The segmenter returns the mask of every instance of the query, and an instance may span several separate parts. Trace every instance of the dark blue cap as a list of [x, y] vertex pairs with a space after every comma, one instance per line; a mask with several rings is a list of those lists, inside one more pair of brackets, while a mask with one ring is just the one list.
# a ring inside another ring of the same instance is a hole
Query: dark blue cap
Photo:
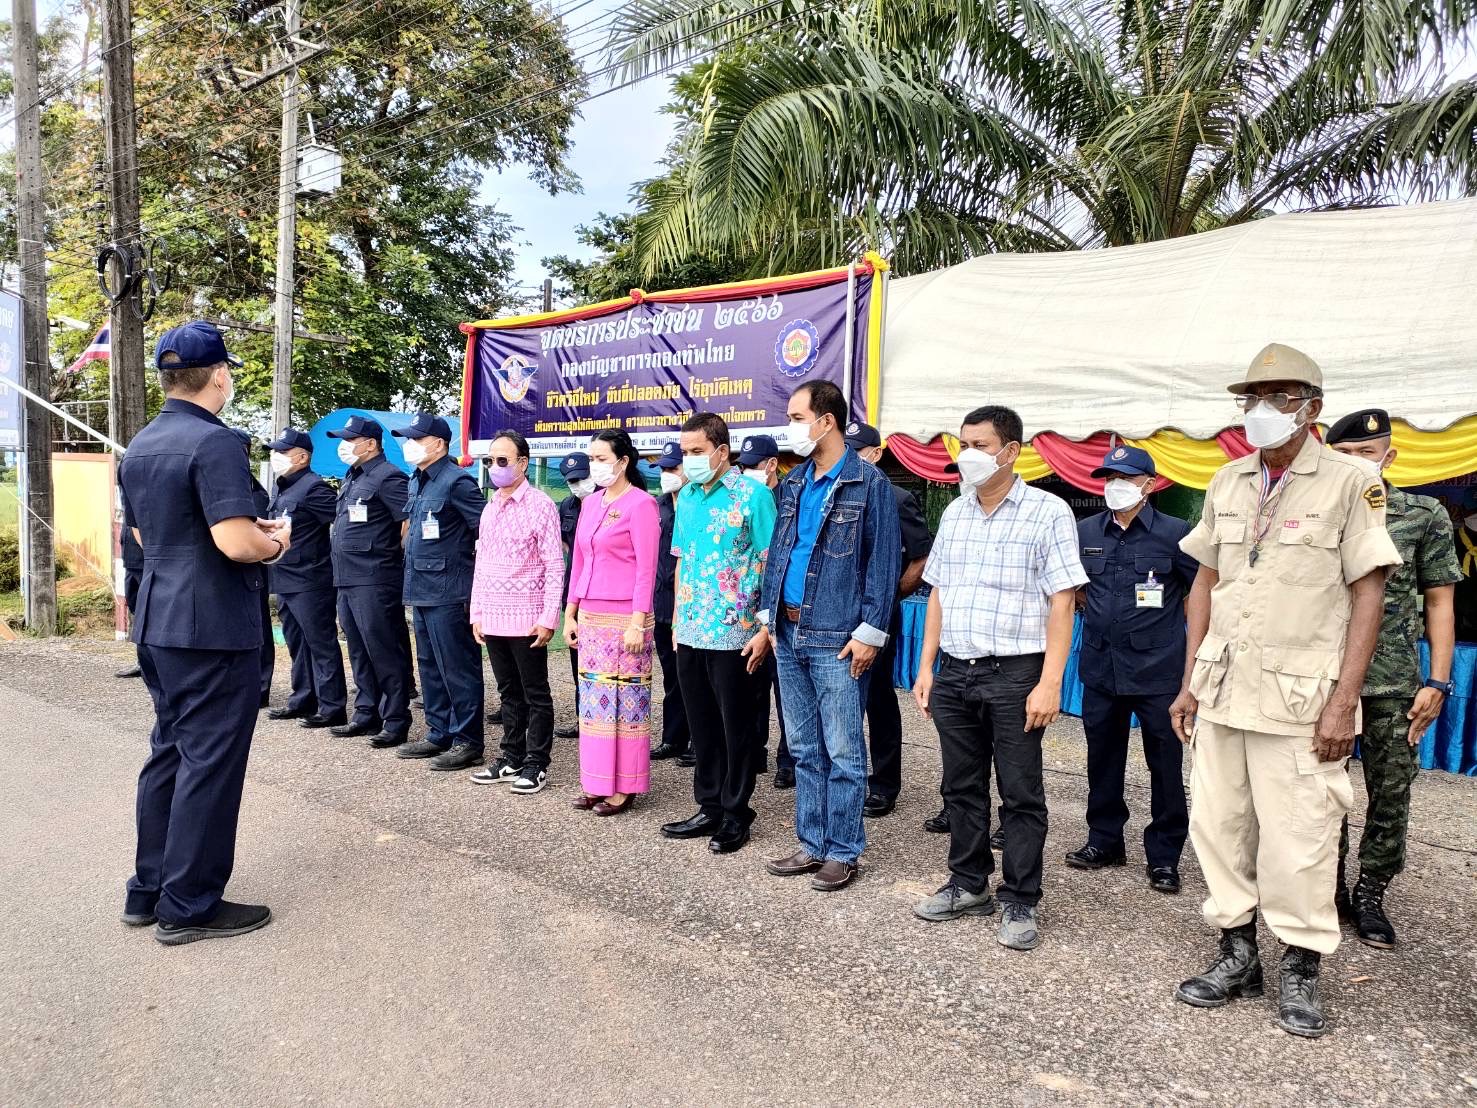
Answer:
[[1119, 444], [1105, 456], [1101, 465], [1090, 474], [1095, 478], [1100, 478], [1115, 474], [1129, 476], [1158, 476], [1154, 461], [1148, 452], [1139, 448]]
[[682, 466], [682, 450], [679, 442], [672, 441], [665, 444], [655, 463], [660, 469], [674, 469]]
[[559, 464], [559, 471], [561, 476], [566, 482], [585, 479], [590, 476], [590, 462], [587, 453], [575, 451], [565, 456]]
[[844, 431], [844, 440], [846, 444], [854, 449], [863, 449], [882, 446], [882, 441], [879, 431], [873, 426], [853, 421], [847, 425]]
[[229, 428], [238, 439], [244, 448], [249, 452], [253, 444], [253, 439], [249, 432], [244, 429], [237, 427]]
[[168, 331], [157, 341], [155, 353], [155, 368], [164, 368], [163, 359], [167, 354], [174, 354], [178, 360], [169, 362], [169, 368], [184, 368], [210, 366], [225, 362], [233, 366], [241, 366], [241, 359], [228, 353], [221, 332], [214, 324], [197, 319]]
[[370, 438], [378, 442], [382, 440], [383, 430], [381, 426], [377, 421], [362, 416], [354, 415], [349, 417], [343, 428], [327, 432], [329, 437], [347, 440], [361, 438]]
[[775, 439], [768, 435], [759, 434], [745, 437], [742, 441], [737, 461], [740, 466], [752, 466], [768, 459], [778, 457], [779, 450]]
[[283, 429], [277, 438], [268, 444], [269, 450], [281, 452], [299, 448], [312, 452], [313, 448], [311, 437], [305, 432], [290, 427]]
[[421, 412], [416, 414], [409, 425], [392, 431], [393, 436], [409, 439], [418, 439], [426, 437], [436, 437], [450, 444], [452, 435], [448, 421], [430, 413]]

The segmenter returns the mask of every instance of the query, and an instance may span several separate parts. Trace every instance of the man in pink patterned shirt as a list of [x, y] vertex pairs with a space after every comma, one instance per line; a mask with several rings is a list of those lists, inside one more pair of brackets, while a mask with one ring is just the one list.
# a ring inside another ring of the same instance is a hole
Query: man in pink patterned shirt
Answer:
[[476, 783], [510, 783], [512, 793], [538, 793], [546, 783], [553, 738], [553, 708], [547, 666], [547, 649], [560, 615], [564, 570], [558, 512], [551, 497], [527, 483], [529, 448], [526, 439], [516, 431], [503, 431], [491, 442], [488, 474], [496, 490], [481, 515], [470, 610], [473, 635], [485, 645], [501, 699], [504, 736], [498, 762], [471, 775]]

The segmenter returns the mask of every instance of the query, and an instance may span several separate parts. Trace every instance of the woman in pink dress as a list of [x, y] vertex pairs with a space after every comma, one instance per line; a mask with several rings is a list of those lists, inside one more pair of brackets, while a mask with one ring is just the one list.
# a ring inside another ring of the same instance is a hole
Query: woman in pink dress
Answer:
[[653, 636], [653, 597], [660, 529], [658, 504], [646, 491], [633, 444], [624, 431], [606, 431], [597, 436], [588, 448], [591, 476], [600, 490], [584, 499], [574, 541], [564, 631], [567, 644], [578, 649], [581, 783], [584, 794], [574, 805], [606, 817], [628, 810], [633, 794], [648, 792], [650, 772], [650, 731]]

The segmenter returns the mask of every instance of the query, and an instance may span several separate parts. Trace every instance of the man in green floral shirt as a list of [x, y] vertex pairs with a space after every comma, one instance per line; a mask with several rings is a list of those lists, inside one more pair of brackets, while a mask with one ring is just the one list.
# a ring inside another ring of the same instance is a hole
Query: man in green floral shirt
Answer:
[[673, 623], [679, 681], [697, 758], [693, 788], [699, 811], [687, 820], [664, 825], [661, 832], [670, 839], [710, 836], [709, 849], [720, 854], [739, 850], [748, 842], [754, 814], [750, 804], [756, 773], [750, 716], [753, 710], [755, 674], [768, 648], [768, 639], [757, 619], [760, 590], [776, 515], [775, 500], [767, 489], [730, 466], [730, 433], [724, 420], [714, 413], [696, 413], [684, 423], [680, 440], [687, 483], [678, 494], [672, 548], [677, 564]]

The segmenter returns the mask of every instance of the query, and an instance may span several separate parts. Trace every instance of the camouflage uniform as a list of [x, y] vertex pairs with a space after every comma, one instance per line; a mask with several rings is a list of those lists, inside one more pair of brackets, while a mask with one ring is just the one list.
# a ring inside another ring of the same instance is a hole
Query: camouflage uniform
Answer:
[[[1427, 589], [1456, 583], [1461, 578], [1449, 516], [1437, 500], [1388, 487], [1386, 527], [1403, 561], [1386, 582], [1383, 617], [1377, 643], [1361, 694], [1362, 720], [1360, 754], [1368, 798], [1364, 831], [1359, 850], [1361, 872], [1386, 883], [1403, 869], [1411, 783], [1419, 770], [1419, 748], [1406, 742], [1410, 723], [1406, 715], [1423, 683], [1419, 672], [1418, 641], [1425, 629], [1417, 597]], [[1340, 841], [1340, 872], [1348, 849], [1348, 826], [1346, 817]]]

